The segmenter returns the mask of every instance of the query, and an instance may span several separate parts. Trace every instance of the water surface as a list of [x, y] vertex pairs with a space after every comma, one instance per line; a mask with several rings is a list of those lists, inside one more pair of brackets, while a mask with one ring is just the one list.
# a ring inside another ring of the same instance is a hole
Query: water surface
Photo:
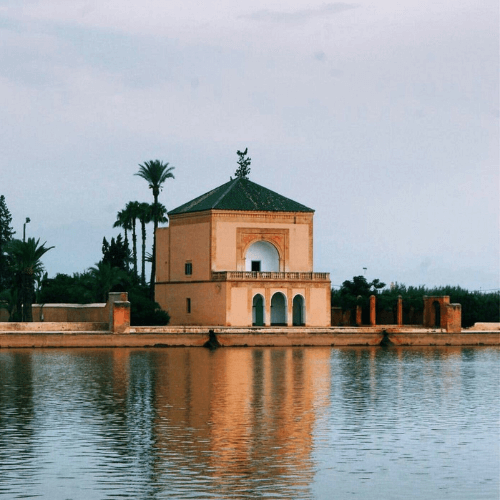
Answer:
[[0, 498], [91, 499], [124, 498], [145, 499], [258, 499], [262, 498], [291, 499], [499, 499], [499, 491], [499, 382], [500, 350], [496, 348], [224, 348], [213, 352], [199, 348], [132, 349], [0, 350]]

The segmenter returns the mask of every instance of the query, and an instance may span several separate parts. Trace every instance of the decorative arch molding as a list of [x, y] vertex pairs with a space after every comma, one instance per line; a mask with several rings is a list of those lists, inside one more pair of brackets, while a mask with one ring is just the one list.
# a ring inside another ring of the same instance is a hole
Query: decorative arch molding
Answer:
[[289, 229], [274, 229], [252, 228], [237, 228], [236, 237], [236, 254], [237, 271], [245, 271], [245, 256], [248, 249], [252, 244], [258, 241], [265, 241], [273, 245], [277, 250], [279, 257], [279, 271], [284, 272], [288, 271], [289, 253]]
[[[251, 245], [249, 245], [245, 253], [245, 270], [248, 271], [275, 272], [280, 272], [280, 257], [277, 248], [271, 243], [265, 240], [254, 241]], [[258, 262], [256, 270], [251, 266], [254, 261]]]

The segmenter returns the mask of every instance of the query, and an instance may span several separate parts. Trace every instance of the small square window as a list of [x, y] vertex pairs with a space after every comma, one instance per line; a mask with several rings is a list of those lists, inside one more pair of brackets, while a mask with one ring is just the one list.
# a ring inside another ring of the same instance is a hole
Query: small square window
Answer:
[[186, 309], [187, 313], [191, 313], [191, 300], [192, 299], [188, 298], [186, 300]]
[[261, 270], [261, 261], [251, 261], [251, 271], [254, 272], [260, 272]]
[[192, 264], [191, 262], [187, 262], [186, 264], [185, 262], [185, 275], [192, 275]]

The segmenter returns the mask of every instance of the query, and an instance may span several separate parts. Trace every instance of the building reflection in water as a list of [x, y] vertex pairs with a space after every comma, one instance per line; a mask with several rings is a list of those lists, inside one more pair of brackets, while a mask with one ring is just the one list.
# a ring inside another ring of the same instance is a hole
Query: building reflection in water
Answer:
[[254, 488], [256, 478], [269, 495], [274, 487], [282, 496], [285, 488], [299, 497], [302, 490], [310, 485], [314, 471], [312, 456], [314, 424], [317, 412], [328, 405], [330, 350], [268, 349], [223, 349], [213, 352], [197, 349], [178, 349], [155, 351], [155, 434], [159, 471], [171, 471], [171, 467], [194, 474], [199, 481], [209, 480], [214, 489], [226, 495], [232, 491], [237, 497]]

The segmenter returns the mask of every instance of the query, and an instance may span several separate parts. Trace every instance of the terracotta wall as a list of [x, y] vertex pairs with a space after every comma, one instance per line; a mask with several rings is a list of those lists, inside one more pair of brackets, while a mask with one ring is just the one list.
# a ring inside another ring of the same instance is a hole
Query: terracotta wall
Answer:
[[169, 281], [169, 259], [170, 261], [169, 251], [170, 247], [169, 242], [169, 235], [170, 237], [169, 227], [163, 227], [157, 229], [156, 236], [157, 240], [156, 259], [156, 280], [161, 282], [162, 281]]
[[[42, 306], [33, 303], [32, 311], [34, 322], [109, 322], [109, 308], [107, 304], [46, 304]], [[5, 322], [9, 321], [9, 316], [6, 310], [0, 309], [0, 321]]]
[[[111, 303], [116, 302], [123, 308], [124, 304], [128, 304], [128, 323], [130, 323], [130, 312], [127, 292], [109, 292], [108, 303], [80, 304], [46, 304], [42, 305], [36, 304], [32, 305], [33, 323], [113, 323], [113, 317]], [[7, 311], [0, 309], [0, 321], [9, 321], [9, 317]], [[122, 318], [122, 322], [126, 323], [125, 318]]]
[[[208, 221], [200, 223], [192, 223], [184, 225], [173, 223], [170, 227], [170, 281], [186, 281], [207, 280], [211, 279], [210, 256], [210, 225]], [[192, 275], [185, 275], [185, 263], [189, 261], [192, 265]]]
[[[170, 325], [224, 325], [226, 321], [226, 312], [225, 308], [226, 300], [226, 291], [227, 283], [223, 282], [198, 282], [196, 283], [177, 283], [173, 284], [167, 283], [156, 285], [155, 298], [162, 308], [170, 314]], [[187, 301], [188, 297], [191, 301], [191, 313], [187, 312]]]

